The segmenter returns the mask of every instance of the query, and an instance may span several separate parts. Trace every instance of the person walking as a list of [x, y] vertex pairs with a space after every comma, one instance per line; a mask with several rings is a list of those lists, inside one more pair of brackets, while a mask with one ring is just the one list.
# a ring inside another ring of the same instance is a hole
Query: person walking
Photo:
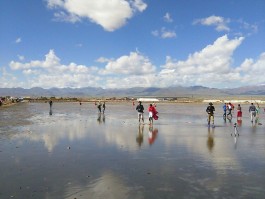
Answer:
[[144, 118], [143, 114], [144, 112], [144, 106], [143, 106], [141, 101], [139, 101], [137, 106], [136, 109], [138, 112], [138, 116], [139, 124], [141, 119], [142, 119], [143, 124], [144, 122]]
[[256, 123], [261, 124], [259, 121], [260, 109], [260, 107], [258, 103], [257, 102], [256, 111], [256, 121], [255, 119]]
[[225, 120], [226, 116], [227, 106], [226, 102], [223, 106], [223, 110], [224, 112], [223, 117]]
[[97, 106], [99, 114], [100, 112], [101, 114], [101, 107], [102, 105], [100, 101], [98, 105]]
[[104, 114], [106, 106], [105, 103], [105, 101], [102, 106], [103, 110], [103, 114]]
[[49, 115], [52, 115], [52, 109], [53, 101], [51, 99], [49, 102], [50, 109], [49, 111]]
[[208, 126], [210, 126], [211, 119], [212, 117], [212, 124], [214, 128], [214, 114], [215, 108], [212, 103], [213, 102], [210, 102], [208, 108], [207, 106], [206, 111], [208, 114]]
[[227, 118], [230, 114], [232, 120], [232, 113], [231, 112], [233, 108], [232, 104], [229, 102], [227, 106], [228, 110]]
[[153, 125], [153, 115], [154, 115], [156, 111], [154, 106], [151, 104], [150, 104], [148, 109], [149, 115], [149, 125]]
[[249, 108], [249, 112], [251, 117], [251, 121], [253, 124], [254, 119], [256, 116], [256, 108], [254, 104], [252, 102]]

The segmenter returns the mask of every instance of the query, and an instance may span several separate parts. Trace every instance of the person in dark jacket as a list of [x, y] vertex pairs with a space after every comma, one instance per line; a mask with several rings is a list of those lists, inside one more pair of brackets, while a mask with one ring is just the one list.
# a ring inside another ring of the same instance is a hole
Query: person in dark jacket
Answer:
[[143, 115], [144, 111], [144, 108], [141, 101], [137, 102], [139, 103], [136, 108], [136, 109], [138, 112], [138, 119], [140, 124], [140, 122], [141, 118], [143, 123], [144, 123], [144, 119]]
[[206, 111], [208, 114], [208, 125], [210, 125], [211, 119], [212, 117], [212, 125], [214, 125], [214, 114], [215, 108], [211, 102], [210, 101], [208, 108], [207, 106]]
[[254, 104], [252, 102], [249, 108], [249, 112], [251, 117], [251, 122], [253, 122], [256, 116], [256, 110], [257, 110]]

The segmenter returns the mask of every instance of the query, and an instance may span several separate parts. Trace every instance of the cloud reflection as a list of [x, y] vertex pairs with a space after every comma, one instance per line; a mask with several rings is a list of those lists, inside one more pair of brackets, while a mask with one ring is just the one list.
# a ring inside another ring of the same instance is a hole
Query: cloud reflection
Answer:
[[123, 199], [128, 198], [128, 197], [130, 190], [125, 184], [125, 183], [120, 177], [109, 171], [108, 172], [104, 172], [101, 177], [100, 177], [90, 184], [81, 187], [81, 186], [73, 184], [66, 190], [66, 193], [64, 198], [68, 199], [77, 198], [88, 198], [99, 199], [103, 198], [114, 199]]

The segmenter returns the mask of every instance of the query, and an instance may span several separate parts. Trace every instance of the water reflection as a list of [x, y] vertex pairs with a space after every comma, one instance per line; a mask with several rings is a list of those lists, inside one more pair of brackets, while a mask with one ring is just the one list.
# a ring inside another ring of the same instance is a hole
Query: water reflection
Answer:
[[238, 119], [237, 122], [237, 124], [240, 128], [242, 125], [242, 119]]
[[[0, 181], [0, 188], [1, 198], [8, 198], [18, 192], [17, 198], [29, 198], [31, 197], [19, 197], [20, 192], [28, 193], [29, 191], [23, 187], [28, 186], [31, 192], [39, 199], [50, 198], [135, 198], [176, 198], [176, 194], [180, 198], [230, 198], [234, 196], [240, 198], [253, 195], [257, 198], [263, 198], [265, 194], [264, 175], [265, 156], [264, 151], [264, 126], [251, 126], [251, 122], [244, 122], [240, 127], [240, 143], [238, 137], [232, 137], [233, 125], [229, 123], [225, 124], [221, 115], [216, 114], [216, 128], [207, 129], [201, 105], [160, 105], [160, 111], [161, 117], [154, 127], [146, 125], [138, 125], [138, 121], [135, 117], [135, 110], [128, 109], [128, 105], [109, 105], [106, 124], [103, 114], [98, 115], [92, 103], [89, 107], [95, 112], [89, 115], [85, 108], [81, 112], [79, 106], [58, 103], [52, 117], [48, 116], [47, 105], [31, 105], [27, 115], [35, 115], [27, 119], [31, 122], [26, 125], [22, 114], [10, 121], [11, 116], [5, 119], [4, 112], [0, 113], [6, 125], [12, 125], [16, 121], [16, 128], [12, 129], [12, 135], [7, 139], [0, 139], [0, 148], [1, 160], [0, 169], [3, 175]], [[20, 108], [14, 115], [26, 112], [24, 108]], [[60, 191], [53, 189], [54, 187], [60, 187]], [[148, 146], [155, 143], [155, 147]], [[18, 189], [22, 184], [22, 190]], [[160, 135], [158, 140], [158, 130]]]
[[215, 128], [208, 127], [208, 133], [207, 146], [210, 152], [212, 152], [214, 145], [214, 130]]
[[104, 123], [105, 123], [105, 114], [104, 113], [102, 114], [103, 113], [98, 113], [98, 115], [97, 120], [99, 124]]
[[80, 185], [71, 185], [66, 191], [65, 197], [63, 197], [67, 199], [80, 198], [86, 198], [101, 199], [105, 198], [112, 199], [123, 199], [128, 198], [128, 196], [130, 192], [130, 190], [125, 184], [121, 178], [110, 171], [106, 171], [108, 172], [103, 172], [102, 176], [92, 182], [86, 186], [80, 187]]
[[236, 150], [237, 146], [237, 141], [238, 137], [236, 136], [234, 136], [234, 147]]
[[139, 147], [141, 147], [142, 144], [144, 140], [144, 125], [139, 124], [138, 128], [138, 132], [136, 138], [136, 142], [137, 142]]
[[50, 107], [49, 115], [52, 115], [52, 107]]
[[254, 135], [256, 133], [257, 129], [257, 127], [255, 123], [252, 123], [252, 126], [251, 131]]
[[158, 133], [158, 129], [157, 128], [153, 129], [153, 125], [150, 125], [149, 127], [149, 131], [148, 136], [149, 134], [148, 142], [149, 140], [149, 145], [152, 145], [155, 141], [157, 138]]

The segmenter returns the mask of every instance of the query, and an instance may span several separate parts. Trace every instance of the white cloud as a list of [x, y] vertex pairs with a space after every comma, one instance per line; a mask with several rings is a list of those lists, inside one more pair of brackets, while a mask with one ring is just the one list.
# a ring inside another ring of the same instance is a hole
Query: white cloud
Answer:
[[242, 37], [229, 40], [227, 36], [225, 35], [216, 40], [212, 45], [209, 45], [200, 51], [189, 55], [188, 59], [184, 61], [176, 61], [169, 57], [167, 57], [166, 63], [163, 68], [159, 75], [160, 79], [164, 86], [169, 86], [173, 84], [178, 85], [206, 85], [204, 86], [214, 85], [218, 87], [228, 82], [229, 75], [231, 76], [230, 79], [236, 75], [235, 71], [231, 68], [232, 61], [232, 57], [233, 53], [237, 47], [241, 44], [244, 38]]
[[75, 63], [71, 63], [67, 65], [65, 65], [60, 62], [60, 58], [57, 57], [54, 50], [50, 50], [45, 56], [45, 60], [34, 60], [27, 63], [23, 63], [14, 61], [11, 61], [9, 65], [12, 70], [22, 71], [24, 75], [35, 75], [33, 76], [28, 76], [30, 82], [25, 82], [25, 85], [22, 87], [31, 87], [38, 86], [46, 88], [53, 87], [80, 87], [93, 86], [97, 85], [97, 82], [100, 78], [96, 75], [98, 71], [98, 67], [92, 66], [88, 67], [84, 65], [79, 65]]
[[17, 38], [15, 41], [15, 43], [21, 43], [22, 41], [22, 39], [21, 38]]
[[170, 23], [174, 21], [173, 20], [170, 15], [169, 13], [166, 13], [164, 17], [163, 17], [165, 21]]
[[160, 85], [156, 85], [156, 74], [152, 73], [154, 74], [137, 75], [133, 75], [127, 76], [122, 78], [118, 77], [107, 78], [106, 83], [106, 87], [111, 88], [125, 88], [140, 87], [144, 87], [159, 86], [160, 88]]
[[215, 26], [215, 29], [218, 31], [230, 31], [230, 27], [229, 29], [228, 24], [230, 21], [230, 19], [223, 19], [225, 18], [218, 16], [213, 16], [215, 15], [211, 16], [206, 18], [198, 19], [194, 21], [194, 24], [199, 24], [209, 26]]
[[103, 63], [109, 62], [112, 60], [104, 57], [101, 57], [97, 59], [96, 62]]
[[57, 21], [62, 21], [69, 22], [73, 23], [81, 21], [81, 19], [77, 16], [73, 14], [70, 13], [68, 14], [62, 11], [61, 11], [54, 13], [54, 18], [55, 16], [54, 20]]
[[176, 35], [175, 31], [169, 30], [167, 30], [167, 29], [163, 27], [163, 28], [160, 29], [162, 30], [155, 30], [150, 33], [154, 36], [164, 38], [162, 39], [172, 38], [176, 37]]
[[152, 65], [152, 64], [148, 58], [144, 56], [137, 52], [131, 52], [128, 56], [126, 55], [122, 56], [116, 60], [108, 62], [105, 68], [102, 72], [104, 74], [115, 74], [134, 75], [140, 75], [154, 73], [156, 69], [154, 65]]
[[263, 52], [256, 61], [252, 59], [245, 59], [245, 60], [240, 66], [235, 69], [236, 72], [241, 75], [241, 81], [245, 83], [251, 82], [256, 83], [263, 83], [264, 81], [264, 74], [263, 76], [265, 69], [265, 52]]
[[[127, 55], [123, 55], [115, 59], [101, 57], [97, 60], [100, 64], [105, 63], [105, 66], [101, 69], [96, 66], [88, 66], [74, 63], [62, 64], [60, 58], [56, 55], [54, 50], [50, 50], [45, 56], [44, 60], [34, 60], [24, 63], [20, 61], [11, 61], [9, 66], [11, 70], [17, 70], [12, 74], [3, 68], [0, 72], [0, 87], [15, 87], [19, 86], [27, 88], [37, 86], [46, 88], [55, 87], [76, 87], [99, 86], [105, 88], [124, 88], [141, 86], [145, 87], [150, 86], [164, 87], [180, 85], [185, 86], [200, 85], [204, 86], [222, 88], [264, 83], [265, 56], [265, 52], [261, 53], [257, 59], [247, 58], [238, 66], [233, 66], [233, 54], [237, 48], [241, 45], [245, 38], [243, 37], [229, 39], [227, 35], [217, 38], [215, 42], [206, 46], [202, 49], [189, 55], [186, 60], [177, 60], [173, 57], [167, 56], [164, 65], [159, 68], [156, 67], [148, 57], [137, 51], [131, 52]], [[22, 77], [15, 76], [21, 72]]]
[[109, 31], [113, 31], [125, 25], [128, 19], [132, 18], [136, 12], [143, 12], [147, 8], [147, 4], [142, 1], [144, 0], [132, 0], [128, 1], [124, 0], [80, 0], [66, 0], [68, 1], [60, 0], [47, 0], [47, 4], [49, 8], [54, 9], [62, 9], [55, 13], [56, 20], [75, 22], [79, 21], [83, 19], [88, 19], [92, 22], [102, 26], [105, 30]]

